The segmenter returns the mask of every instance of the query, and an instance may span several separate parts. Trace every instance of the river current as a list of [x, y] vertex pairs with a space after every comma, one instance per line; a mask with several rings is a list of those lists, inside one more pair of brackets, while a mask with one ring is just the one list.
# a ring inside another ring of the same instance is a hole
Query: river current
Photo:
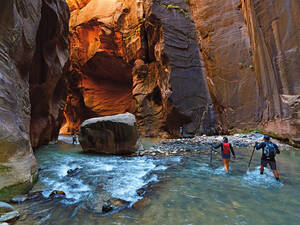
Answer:
[[[263, 176], [259, 174], [259, 164], [260, 152], [255, 153], [250, 170], [246, 170], [252, 149], [243, 148], [235, 149], [237, 156], [237, 161], [231, 161], [230, 174], [225, 174], [219, 156], [215, 154], [211, 165], [208, 155], [196, 153], [183, 156], [157, 157], [144, 156], [140, 157], [101, 156], [100, 155], [83, 154], [79, 145], [64, 144], [53, 144], [38, 149], [35, 154], [41, 169], [38, 183], [34, 186], [34, 190], [43, 190], [43, 194], [46, 198], [53, 190], [63, 190], [66, 194], [66, 198], [49, 200], [26, 202], [16, 206], [23, 216], [16, 224], [57, 224], [61, 225], [126, 224], [164, 224], [168, 225], [185, 224], [279, 224], [300, 224], [300, 152], [284, 151], [277, 157], [277, 164], [281, 181], [277, 182], [268, 168]], [[129, 207], [118, 212], [104, 215], [93, 210], [95, 203], [100, 198], [105, 198], [105, 196], [123, 199], [130, 202]], [[152, 184], [151, 192], [147, 195], [146, 200], [138, 207], [132, 208], [131, 206], [142, 198], [136, 191], [150, 183]], [[78, 168], [72, 176], [68, 175], [68, 170]]]

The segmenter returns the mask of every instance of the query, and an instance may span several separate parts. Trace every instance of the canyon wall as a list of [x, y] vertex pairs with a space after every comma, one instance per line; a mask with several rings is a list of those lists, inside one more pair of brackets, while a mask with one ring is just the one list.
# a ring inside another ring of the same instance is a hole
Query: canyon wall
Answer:
[[207, 80], [217, 114], [223, 130], [254, 128], [259, 127], [277, 134], [281, 136], [290, 138], [295, 142], [300, 135], [299, 106], [300, 84], [299, 25], [299, 20], [295, 17], [300, 11], [300, 2], [296, 0], [269, 0], [263, 1], [253, 0], [229, 1], [189, 0], [190, 6], [196, 25], [198, 33], [198, 44], [204, 59], [207, 72]]
[[68, 24], [69, 18], [69, 13], [68, 6], [64, 0], [54, 0], [48, 1], [42, 1], [41, 18], [36, 38], [36, 48], [29, 73], [30, 100], [31, 104], [31, 118], [30, 135], [32, 147], [37, 147], [42, 145], [57, 140], [62, 121], [64, 120], [63, 112], [66, 101], [67, 92], [66, 85], [66, 74], [68, 67], [69, 49], [68, 32], [69, 28]]
[[[77, 1], [67, 0], [71, 10], [70, 27], [70, 59], [71, 63], [68, 75], [68, 88], [69, 94], [67, 98], [67, 104], [65, 108], [65, 121], [60, 133], [72, 133], [77, 132], [81, 123], [85, 120], [92, 117], [112, 115], [131, 111], [132, 99], [132, 78], [131, 74], [132, 62], [140, 54], [141, 44], [140, 40], [136, 34], [134, 38], [128, 38], [132, 32], [137, 32], [140, 17], [138, 13], [138, 5], [135, 0], [107, 0], [99, 1], [95, 0], [85, 1]], [[124, 42], [127, 37], [129, 42], [125, 49]]]
[[[0, 170], [0, 199], [8, 199], [13, 195], [26, 192], [30, 189], [37, 177], [38, 168], [33, 153], [30, 138], [35, 146], [41, 143], [40, 138], [44, 144], [53, 138], [53, 135], [45, 135], [45, 132], [38, 133], [48, 128], [50, 133], [56, 128], [51, 124], [45, 129], [46, 121], [52, 120], [52, 115], [58, 113], [58, 110], [53, 108], [58, 106], [51, 101], [60, 101], [62, 96], [58, 94], [60, 90], [58, 86], [63, 75], [62, 69], [68, 58], [68, 42], [66, 39], [62, 40], [60, 34], [66, 34], [67, 30], [66, 26], [68, 19], [68, 6], [62, 0], [44, 1], [21, 0], [17, 1], [5, 0], [1, 1], [0, 16], [0, 90]], [[58, 125], [55, 132], [58, 133]], [[48, 104], [49, 108], [44, 108]]]
[[[197, 47], [197, 35], [195, 26], [188, 12], [187, 5], [183, 0], [169, 1], [138, 1], [134, 0], [94, 1], [68, 1], [72, 11], [70, 23], [70, 56], [71, 64], [68, 78], [69, 90], [65, 112], [66, 121], [60, 133], [70, 133], [77, 132], [82, 121], [90, 117], [111, 115], [128, 111], [134, 113], [136, 116], [140, 131], [143, 136], [152, 136], [178, 134], [179, 127], [183, 126], [185, 133], [212, 133], [216, 131], [217, 121], [206, 83], [202, 60]], [[180, 8], [171, 8], [167, 5], [172, 4]]]

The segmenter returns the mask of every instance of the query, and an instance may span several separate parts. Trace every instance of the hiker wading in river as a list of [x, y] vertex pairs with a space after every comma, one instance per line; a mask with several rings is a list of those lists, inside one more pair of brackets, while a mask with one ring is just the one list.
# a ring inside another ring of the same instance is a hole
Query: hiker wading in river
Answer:
[[224, 169], [227, 174], [229, 171], [230, 153], [230, 151], [233, 155], [233, 159], [235, 160], [236, 158], [235, 153], [232, 146], [228, 141], [228, 139], [229, 138], [225, 137], [223, 138], [223, 142], [215, 146], [215, 145], [212, 146], [216, 149], [221, 147], [221, 155], [224, 166]]
[[263, 174], [264, 170], [264, 167], [266, 167], [268, 163], [269, 164], [277, 181], [279, 178], [278, 171], [277, 171], [275, 158], [276, 154], [280, 154], [280, 152], [277, 145], [271, 142], [269, 136], [265, 135], [264, 138], [264, 142], [263, 142], [259, 144], [256, 141], [255, 146], [256, 150], [262, 149], [261, 165], [260, 170], [260, 174]]

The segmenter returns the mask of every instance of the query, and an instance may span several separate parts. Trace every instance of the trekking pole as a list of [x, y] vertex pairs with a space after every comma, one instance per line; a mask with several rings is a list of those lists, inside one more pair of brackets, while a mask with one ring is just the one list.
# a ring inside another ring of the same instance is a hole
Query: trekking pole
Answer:
[[250, 159], [248, 166], [248, 171], [250, 167], [250, 166], [253, 156], [255, 149], [256, 146], [254, 146]]
[[210, 164], [212, 164], [212, 156], [213, 148], [211, 144], [211, 148], [210, 151], [211, 149], [210, 154]]

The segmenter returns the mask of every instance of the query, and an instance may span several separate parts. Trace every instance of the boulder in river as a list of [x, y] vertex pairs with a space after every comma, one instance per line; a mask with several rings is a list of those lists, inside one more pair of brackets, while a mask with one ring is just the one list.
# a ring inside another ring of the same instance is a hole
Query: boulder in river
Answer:
[[49, 196], [49, 198], [53, 198], [51, 199], [55, 198], [60, 197], [65, 197], [66, 195], [63, 191], [57, 190], [53, 190]]
[[105, 154], [123, 155], [135, 153], [142, 148], [138, 132], [135, 116], [130, 113], [125, 113], [123, 114], [118, 114], [113, 116], [109, 116], [93, 118], [87, 120], [82, 123], [79, 133], [79, 140], [82, 147], [84, 151], [90, 151]]
[[9, 212], [14, 211], [13, 205], [12, 207], [10, 204], [4, 202], [0, 202], [0, 215], [4, 213], [5, 213]]
[[27, 200], [29, 198], [27, 196], [23, 195], [17, 195], [19, 196], [15, 196], [9, 200], [11, 201], [9, 202], [16, 203], [21, 203]]
[[0, 216], [0, 222], [13, 222], [17, 220], [20, 216], [19, 212], [17, 211], [12, 211], [7, 213], [6, 213]]
[[67, 172], [67, 176], [72, 177], [78, 174], [79, 172], [79, 168], [74, 168], [76, 169], [69, 169]]

